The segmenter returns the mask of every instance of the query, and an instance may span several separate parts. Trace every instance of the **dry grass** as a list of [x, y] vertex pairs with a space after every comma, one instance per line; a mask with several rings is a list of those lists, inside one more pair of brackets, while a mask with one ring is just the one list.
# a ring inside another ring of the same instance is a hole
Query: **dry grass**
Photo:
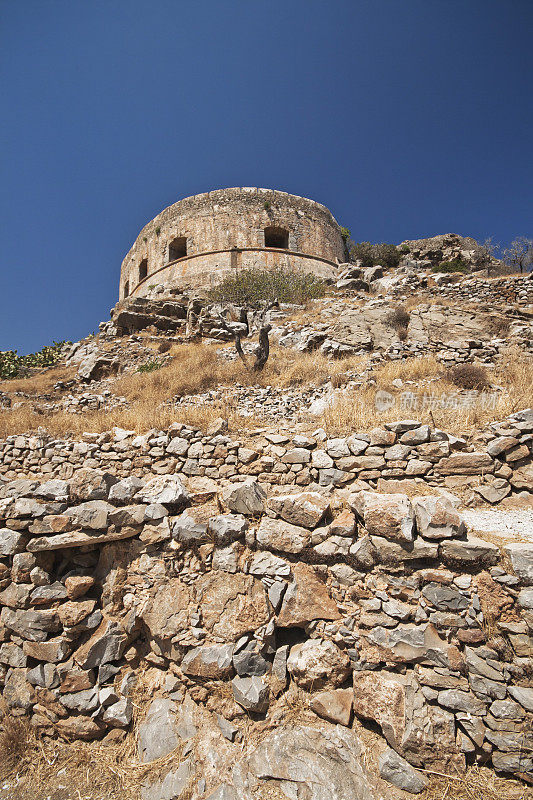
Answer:
[[[102, 432], [116, 426], [141, 432], [154, 428], [164, 429], [174, 422], [183, 422], [204, 430], [217, 416], [227, 417], [231, 431], [264, 426], [264, 419], [239, 416], [238, 410], [229, 398], [224, 398], [224, 387], [230, 388], [236, 385], [284, 388], [323, 384], [330, 379], [334, 386], [341, 386], [350, 375], [361, 373], [368, 363], [366, 355], [331, 361], [319, 352], [303, 353], [273, 346], [269, 361], [262, 373], [248, 373], [239, 360], [227, 361], [217, 357], [217, 350], [225, 345], [184, 344], [172, 346], [170, 361], [162, 368], [149, 373], [134, 373], [118, 378], [112, 386], [112, 393], [125, 396], [130, 404], [128, 408], [75, 414], [59, 412], [46, 416], [37, 412], [29, 400], [13, 410], [0, 411], [0, 437], [45, 428], [52, 435], [76, 435], [85, 431]], [[498, 368], [488, 374], [488, 381], [504, 388], [501, 392], [465, 404], [444, 401], [457, 396], [457, 387], [448, 379], [452, 377], [433, 356], [384, 363], [374, 370], [377, 387], [393, 393], [395, 404], [385, 412], [378, 412], [375, 407], [375, 388], [364, 389], [353, 395], [343, 393], [317, 422], [331, 432], [363, 431], [398, 418], [409, 416], [453, 432], [468, 432], [531, 404], [533, 393], [533, 362], [518, 351], [509, 349]], [[212, 389], [222, 389], [219, 404], [173, 407], [164, 404], [173, 398], [199, 394]], [[24, 384], [24, 390], [29, 392], [44, 384], [47, 375], [48, 387], [61, 378], [61, 370], [54, 369], [35, 378], [9, 383]], [[397, 378], [414, 382], [397, 391], [392, 388], [392, 381]], [[413, 392], [414, 400], [410, 407], [401, 396], [407, 390]]]
[[0, 391], [8, 393], [19, 392], [23, 392], [32, 395], [42, 394], [52, 391], [54, 384], [58, 382], [72, 379], [76, 373], [76, 367], [57, 366], [46, 370], [27, 378], [18, 378], [0, 381]]
[[[114, 393], [125, 396], [131, 401], [147, 399], [160, 402], [171, 397], [202, 393], [210, 389], [237, 384], [244, 385], [286, 387], [310, 384], [319, 384], [334, 376], [349, 370], [360, 369], [364, 359], [354, 357], [338, 361], [331, 361], [320, 352], [302, 353], [284, 348], [272, 347], [270, 357], [264, 370], [260, 373], [246, 372], [240, 360], [225, 361], [218, 358], [215, 347], [201, 343], [178, 345], [172, 350], [173, 360], [159, 370], [141, 375], [134, 373], [118, 380], [113, 387]], [[234, 349], [230, 343], [227, 349]]]
[[[180, 747], [163, 757], [146, 764], [139, 763], [137, 756], [137, 740], [139, 724], [142, 720], [150, 700], [150, 690], [141, 672], [138, 682], [131, 695], [134, 711], [132, 725], [122, 741], [107, 744], [103, 741], [84, 742], [80, 741], [70, 742], [40, 738], [27, 722], [6, 716], [2, 721], [6, 734], [12, 733], [14, 726], [24, 731], [23, 746], [20, 756], [7, 762], [4, 756], [4, 750], [0, 750], [0, 780], [14, 783], [18, 780], [12, 794], [13, 800], [42, 800], [45, 796], [54, 799], [65, 796], [59, 787], [68, 785], [70, 797], [78, 797], [82, 800], [139, 800], [141, 787], [146, 780], [154, 781], [171, 766], [175, 768], [179, 765], [182, 753]], [[5, 735], [0, 738], [0, 749], [4, 743]]]
[[148, 399], [136, 402], [131, 408], [102, 411], [92, 411], [82, 414], [73, 414], [62, 411], [49, 416], [38, 415], [29, 404], [11, 411], [0, 412], [0, 437], [21, 433], [35, 431], [40, 427], [44, 428], [49, 434], [58, 436], [79, 435], [85, 432], [100, 433], [118, 427], [140, 433], [153, 429], [164, 430], [176, 421], [204, 431], [217, 417], [223, 417], [228, 420], [230, 430], [235, 431], [262, 426], [263, 422], [252, 417], [242, 417], [237, 414], [234, 406], [222, 403], [175, 408], [167, 407], [161, 408]]
[[[530, 406], [533, 395], [533, 361], [510, 349], [500, 365], [488, 376], [490, 383], [502, 387], [503, 391], [493, 392], [489, 389], [474, 399], [470, 396], [458, 393], [458, 389], [447, 377], [447, 373], [433, 357], [387, 362], [374, 372], [378, 387], [363, 390], [355, 395], [340, 394], [332, 406], [326, 410], [318, 421], [326, 430], [339, 432], [362, 431], [402, 418], [410, 417], [454, 433], [465, 433], [477, 430], [496, 420], [501, 420], [518, 410]], [[375, 405], [376, 388], [392, 392], [394, 399], [393, 405], [385, 411], [377, 411]], [[392, 382], [396, 377], [406, 381], [427, 381], [423, 386], [405, 386], [399, 391], [392, 390]], [[405, 395], [406, 391], [412, 393], [410, 398]]]
[[270, 359], [262, 373], [248, 373], [240, 361], [226, 361], [217, 357], [217, 347], [201, 344], [174, 345], [172, 349], [172, 360], [162, 368], [149, 373], [132, 373], [119, 378], [112, 386], [113, 393], [128, 398], [130, 408], [83, 413], [79, 415], [61, 411], [45, 416], [36, 412], [32, 404], [26, 403], [13, 410], [0, 412], [0, 437], [34, 430], [41, 426], [54, 435], [78, 434], [85, 431], [102, 432], [116, 426], [143, 432], [152, 428], [164, 429], [174, 422], [183, 422], [204, 430], [214, 418], [221, 416], [227, 417], [231, 430], [261, 426], [265, 421], [237, 416], [235, 405], [223, 400], [218, 404], [173, 409], [162, 404], [175, 397], [199, 394], [208, 390], [241, 385], [288, 387], [323, 383], [329, 379], [335, 380], [350, 370], [359, 371], [366, 360], [358, 357], [332, 362], [319, 352], [302, 353], [282, 348], [272, 348]]
[[399, 378], [404, 381], [413, 380], [418, 380], [438, 376], [442, 371], [442, 367], [434, 356], [430, 356], [408, 359], [401, 361], [390, 361], [386, 362], [376, 369], [374, 374], [379, 386], [384, 386]]
[[2, 729], [0, 733], [0, 781], [13, 772], [17, 770], [19, 766], [28, 756], [32, 748], [34, 741], [34, 735], [27, 719], [19, 717], [13, 717], [6, 714], [6, 708], [2, 711], [5, 715], [2, 719]]
[[422, 800], [531, 800], [533, 796], [533, 789], [516, 780], [500, 777], [492, 770], [485, 767], [471, 766], [463, 776], [447, 776], [430, 770], [424, 771], [430, 782], [430, 786], [418, 796]]

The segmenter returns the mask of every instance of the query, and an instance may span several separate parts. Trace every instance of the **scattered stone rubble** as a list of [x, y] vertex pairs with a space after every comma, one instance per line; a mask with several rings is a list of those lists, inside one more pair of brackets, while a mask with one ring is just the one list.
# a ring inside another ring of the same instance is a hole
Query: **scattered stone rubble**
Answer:
[[[443, 493], [409, 498], [401, 492], [378, 493], [362, 488], [334, 490], [331, 486], [281, 494], [251, 476], [224, 485], [190, 480], [187, 488], [177, 474], [118, 477], [86, 466], [65, 479], [15, 479], [0, 487], [0, 684], [11, 714], [27, 716], [40, 733], [72, 739], [99, 739], [132, 724], [132, 691], [147, 669], [157, 689], [138, 732], [139, 759], [146, 763], [168, 754], [183, 743], [182, 760], [142, 791], [145, 799], [164, 797], [162, 785], [190, 786], [191, 798], [253, 798], [253, 788], [280, 779], [288, 792], [308, 776], [314, 754], [327, 749], [308, 796], [314, 800], [324, 797], [378, 799], [373, 780], [361, 766], [359, 742], [350, 728], [352, 717], [377, 723], [385, 741], [379, 764], [381, 777], [410, 792], [420, 792], [427, 780], [416, 768], [460, 773], [468, 762], [490, 763], [499, 771], [533, 779], [533, 692], [530, 669], [533, 652], [533, 545], [516, 542], [500, 548], [467, 533], [453, 496]], [[279, 714], [281, 700], [297, 690], [304, 692], [306, 723], [274, 728], [242, 759], [243, 720]], [[391, 448], [428, 439], [425, 428], [400, 423], [378, 434]], [[317, 451], [301, 440], [281, 455], [281, 463], [306, 464]], [[458, 452], [464, 470], [481, 456]], [[342, 458], [346, 442], [340, 439], [328, 448]], [[189, 439], [173, 435], [174, 447], [193, 447]]]

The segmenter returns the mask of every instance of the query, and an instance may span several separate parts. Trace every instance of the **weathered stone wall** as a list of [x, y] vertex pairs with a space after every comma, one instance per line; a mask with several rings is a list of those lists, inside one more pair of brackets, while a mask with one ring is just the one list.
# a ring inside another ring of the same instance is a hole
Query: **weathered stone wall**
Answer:
[[[286, 690], [298, 686], [307, 708], [326, 721], [350, 728], [352, 715], [377, 722], [389, 746], [413, 766], [454, 773], [464, 770], [465, 758], [491, 761], [496, 769], [517, 774], [533, 773], [533, 689], [527, 679], [532, 652], [533, 604], [533, 545], [508, 544], [503, 558], [497, 546], [468, 535], [460, 515], [447, 498], [357, 491], [340, 497], [323, 491], [271, 496], [253, 479], [212, 492], [187, 490], [176, 475], [119, 481], [95, 470], [81, 470], [69, 481], [15, 481], [0, 488], [0, 683], [4, 700], [13, 714], [29, 716], [36, 730], [71, 738], [100, 739], [111, 728], [128, 728], [133, 718], [132, 688], [148, 668], [159, 674], [159, 691], [138, 731], [139, 758], [145, 763], [166, 754], [195, 732], [200, 710], [230, 742], [246, 734], [241, 723], [249, 712], [264, 716]], [[212, 792], [224, 778], [216, 770], [204, 775]], [[189, 710], [189, 726], [178, 724], [177, 707]], [[403, 761], [403, 771], [424, 785], [424, 779]], [[228, 751], [228, 771], [236, 761]]]
[[5, 479], [51, 476], [69, 479], [80, 466], [105, 470], [118, 477], [181, 473], [185, 476], [234, 481], [244, 475], [256, 476], [260, 481], [273, 485], [322, 486], [348, 486], [356, 480], [368, 482], [374, 488], [379, 481], [421, 478], [431, 484], [452, 488], [469, 485], [489, 502], [498, 502], [513, 491], [533, 491], [533, 410], [517, 413], [501, 423], [494, 423], [473, 443], [411, 420], [387, 424], [368, 433], [335, 438], [298, 436], [266, 433], [246, 443], [222, 434], [208, 435], [176, 422], [166, 431], [154, 431], [141, 435], [119, 429], [101, 434], [84, 434], [82, 441], [70, 440], [54, 440], [37, 436], [12, 436], [0, 443], [0, 476]]
[[[232, 188], [205, 193], [187, 198], [167, 208], [144, 227], [122, 263], [120, 283], [120, 299], [124, 298], [126, 281], [129, 285], [129, 294], [144, 296], [153, 284], [177, 285], [184, 288], [211, 285], [232, 269], [253, 266], [269, 267], [280, 266], [306, 270], [325, 277], [332, 277], [336, 259], [344, 260], [344, 245], [339, 226], [327, 208], [320, 204], [308, 199], [273, 190], [254, 188]], [[265, 249], [264, 229], [269, 227], [283, 228], [289, 231], [288, 250]], [[187, 237], [187, 255], [169, 265], [169, 244], [177, 237]], [[147, 276], [140, 281], [139, 268], [143, 259], [147, 259]]]

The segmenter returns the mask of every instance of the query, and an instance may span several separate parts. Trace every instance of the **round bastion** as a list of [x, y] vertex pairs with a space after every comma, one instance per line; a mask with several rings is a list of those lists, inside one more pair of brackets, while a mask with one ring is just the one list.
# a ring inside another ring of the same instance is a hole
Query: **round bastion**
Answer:
[[130, 296], [144, 297], [158, 285], [182, 290], [211, 288], [227, 275], [244, 268], [279, 268], [309, 272], [324, 278], [333, 278], [336, 265], [344, 260], [344, 242], [339, 225], [326, 207], [312, 200], [275, 190], [259, 188], [230, 188], [212, 191], [186, 198], [166, 208], [143, 228], [122, 263], [119, 293], [120, 301]]

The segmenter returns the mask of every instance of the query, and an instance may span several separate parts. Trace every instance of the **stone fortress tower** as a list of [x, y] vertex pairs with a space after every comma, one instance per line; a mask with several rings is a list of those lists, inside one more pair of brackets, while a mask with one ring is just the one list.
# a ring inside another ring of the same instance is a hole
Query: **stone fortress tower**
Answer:
[[325, 278], [332, 277], [337, 263], [344, 261], [344, 244], [339, 225], [326, 207], [312, 200], [271, 189], [238, 187], [212, 191], [184, 199], [166, 208], [143, 228], [122, 263], [120, 281], [120, 301], [130, 296], [145, 297], [155, 284], [182, 289], [209, 288], [233, 271], [250, 267], [270, 268], [279, 267], [310, 272]]

